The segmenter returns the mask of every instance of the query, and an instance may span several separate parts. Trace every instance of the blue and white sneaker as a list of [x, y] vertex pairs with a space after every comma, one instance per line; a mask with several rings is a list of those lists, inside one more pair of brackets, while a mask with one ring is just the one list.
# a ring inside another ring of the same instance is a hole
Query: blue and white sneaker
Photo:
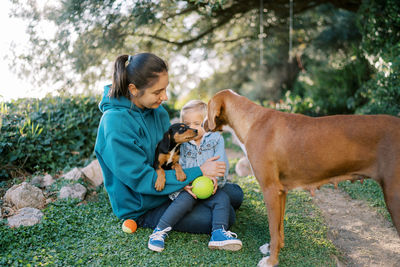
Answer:
[[168, 236], [167, 232], [169, 232], [172, 228], [170, 227], [168, 227], [162, 230], [158, 228], [155, 228], [153, 232], [149, 237], [148, 248], [151, 250], [158, 252], [162, 252], [164, 249], [164, 239]]
[[222, 228], [223, 229], [218, 229], [213, 231], [208, 246], [211, 249], [217, 249], [235, 251], [240, 250], [242, 247], [242, 242], [238, 239], [236, 234], [230, 231], [226, 231], [226, 230]]

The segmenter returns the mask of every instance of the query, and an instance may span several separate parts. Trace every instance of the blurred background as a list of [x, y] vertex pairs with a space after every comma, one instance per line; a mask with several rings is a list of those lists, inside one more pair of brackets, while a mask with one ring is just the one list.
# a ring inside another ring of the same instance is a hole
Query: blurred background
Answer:
[[[318, 115], [338, 113], [372, 113], [383, 112], [397, 115], [399, 99], [400, 4], [396, 1], [289, 0], [281, 1], [251, 0], [245, 1], [237, 0], [137, 1], [15, 0], [2, 1], [2, 60], [1, 73], [3, 77], [0, 93], [5, 100], [20, 97], [42, 97], [47, 93], [63, 93], [100, 92], [103, 85], [110, 82], [112, 63], [118, 55], [152, 52], [167, 60], [170, 66], [171, 83], [169, 91], [173, 103], [178, 105], [190, 98], [205, 98], [222, 89], [230, 88], [263, 105], [283, 102], [293, 105], [293, 101], [300, 103], [297, 111]], [[3, 76], [8, 70], [13, 76]]]
[[334, 0], [278, 0], [274, 1], [260, 0], [152, 0], [129, 1], [115, 0], [100, 1], [96, 0], [4, 0], [1, 4], [1, 22], [0, 149], [4, 162], [0, 164], [0, 176], [23, 169], [30, 173], [41, 170], [54, 170], [75, 164], [83, 158], [93, 157], [93, 145], [100, 116], [97, 106], [101, 96], [103, 86], [110, 83], [113, 63], [118, 55], [153, 52], [168, 62], [170, 71], [169, 100], [165, 105], [172, 118], [187, 100], [195, 98], [207, 101], [216, 92], [229, 88], [264, 106], [290, 112], [319, 116], [334, 114], [372, 114], [383, 113], [400, 116], [400, 3], [396, 0], [352, 0], [348, 1]]

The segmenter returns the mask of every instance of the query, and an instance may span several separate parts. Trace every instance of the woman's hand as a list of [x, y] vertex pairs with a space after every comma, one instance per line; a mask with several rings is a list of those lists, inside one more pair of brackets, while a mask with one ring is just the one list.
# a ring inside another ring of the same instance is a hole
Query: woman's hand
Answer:
[[225, 175], [226, 166], [225, 162], [217, 161], [215, 161], [219, 159], [219, 156], [218, 156], [208, 159], [202, 166], [201, 164], [200, 168], [204, 176], [213, 177], [221, 177]]
[[191, 195], [193, 196], [193, 198], [197, 199], [197, 197], [192, 191], [193, 186], [189, 185], [186, 185], [183, 189]]

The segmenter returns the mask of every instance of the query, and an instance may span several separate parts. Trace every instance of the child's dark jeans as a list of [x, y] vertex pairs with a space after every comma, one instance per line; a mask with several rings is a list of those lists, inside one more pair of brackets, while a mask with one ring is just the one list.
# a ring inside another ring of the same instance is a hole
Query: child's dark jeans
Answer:
[[140, 227], [144, 227], [155, 228], [160, 221], [161, 230], [168, 226], [172, 226], [174, 231], [178, 231], [194, 233], [204, 233], [209, 234], [213, 230], [223, 227], [228, 230], [235, 220], [235, 209], [239, 208], [243, 199], [243, 191], [238, 185], [231, 183], [226, 183], [224, 187], [217, 190], [216, 194], [205, 200], [196, 200], [191, 195], [184, 191], [179, 194], [178, 198], [173, 201], [169, 201], [162, 205], [148, 212], [140, 217], [137, 221]]

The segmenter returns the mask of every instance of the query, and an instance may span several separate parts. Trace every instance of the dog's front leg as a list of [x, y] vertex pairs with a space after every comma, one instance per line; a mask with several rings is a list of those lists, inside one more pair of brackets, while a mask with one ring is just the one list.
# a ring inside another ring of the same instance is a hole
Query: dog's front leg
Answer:
[[282, 190], [282, 191], [279, 192], [279, 196], [281, 205], [280, 224], [279, 230], [281, 239], [280, 242], [280, 248], [283, 248], [284, 246], [284, 219], [286, 203], [287, 195], [287, 191]]
[[155, 189], [158, 191], [162, 191], [164, 188], [166, 180], [165, 176], [165, 172], [162, 168], [158, 168], [156, 171], [157, 175], [157, 179], [155, 185]]
[[183, 170], [180, 164], [179, 163], [175, 163], [172, 167], [176, 172], [176, 176], [178, 181], [185, 181], [186, 179], [186, 175]]
[[280, 214], [283, 211], [281, 206], [282, 202], [281, 196], [279, 196], [283, 193], [279, 190], [277, 186], [272, 185], [267, 188], [263, 190], [264, 199], [268, 214], [268, 219], [270, 234], [270, 242], [269, 246], [270, 250], [270, 256], [262, 258], [258, 265], [258, 266], [263, 267], [270, 267], [274, 266], [278, 264], [278, 257], [280, 249], [283, 245], [283, 239], [282, 241], [283, 233], [283, 229], [281, 230], [282, 224], [281, 219], [284, 217]]

